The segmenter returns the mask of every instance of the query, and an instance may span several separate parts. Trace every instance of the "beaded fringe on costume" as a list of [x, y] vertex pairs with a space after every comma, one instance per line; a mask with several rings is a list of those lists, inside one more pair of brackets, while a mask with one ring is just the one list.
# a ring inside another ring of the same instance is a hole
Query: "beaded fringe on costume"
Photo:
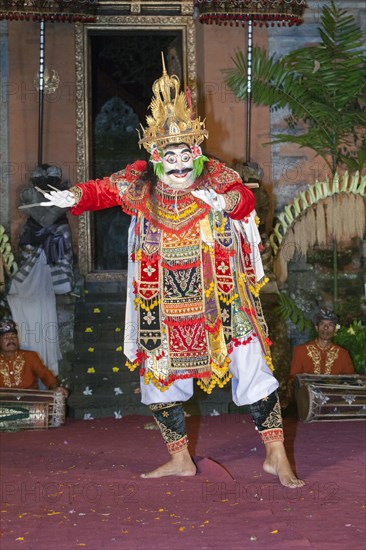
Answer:
[[[134, 269], [134, 298], [137, 332], [137, 350], [129, 352], [127, 365], [132, 371], [138, 367], [146, 385], [152, 383], [161, 391], [167, 390], [176, 379], [197, 378], [200, 388], [210, 394], [215, 386], [223, 387], [232, 377], [229, 370], [230, 354], [235, 347], [248, 344], [252, 339], [258, 339], [262, 347], [264, 359], [271, 368], [268, 333], [258, 295], [265, 281], [263, 272], [257, 279], [256, 272], [257, 242], [250, 243], [249, 218], [238, 222], [223, 212], [214, 212], [204, 203], [185, 190], [167, 191], [163, 182], [158, 181], [153, 191], [142, 182], [132, 186], [138, 176], [130, 170], [124, 177], [132, 185], [120, 189], [123, 211], [137, 215], [130, 269]], [[213, 160], [209, 166], [209, 178], [215, 189], [224, 193], [239, 181], [238, 173]], [[197, 189], [205, 187], [206, 180], [197, 178]]]
[[240, 243], [241, 236], [235, 232], [228, 216], [221, 214], [197, 222], [192, 220], [192, 224], [178, 235], [173, 233], [166, 233], [154, 228], [146, 218], [139, 219], [135, 258], [137, 265], [135, 281], [135, 305], [137, 309], [139, 350], [134, 363], [130, 365], [131, 370], [141, 364], [146, 384], [151, 380], [163, 391], [177, 379], [198, 378], [200, 388], [210, 393], [216, 385], [222, 387], [230, 380], [229, 355], [234, 346], [245, 345], [254, 338], [260, 339], [266, 360], [270, 362], [269, 343], [266, 333], [266, 328], [259, 300], [254, 291], [255, 275], [250, 259], [249, 244]]

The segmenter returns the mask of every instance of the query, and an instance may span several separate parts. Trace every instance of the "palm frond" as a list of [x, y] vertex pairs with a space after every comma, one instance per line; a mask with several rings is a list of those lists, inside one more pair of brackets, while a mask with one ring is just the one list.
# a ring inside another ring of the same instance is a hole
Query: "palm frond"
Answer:
[[280, 318], [286, 321], [290, 321], [297, 326], [300, 332], [307, 332], [310, 338], [314, 336], [316, 332], [314, 325], [311, 320], [307, 319], [303, 311], [298, 307], [293, 299], [289, 296], [283, 293], [280, 293], [278, 306], [276, 306], [276, 312]]

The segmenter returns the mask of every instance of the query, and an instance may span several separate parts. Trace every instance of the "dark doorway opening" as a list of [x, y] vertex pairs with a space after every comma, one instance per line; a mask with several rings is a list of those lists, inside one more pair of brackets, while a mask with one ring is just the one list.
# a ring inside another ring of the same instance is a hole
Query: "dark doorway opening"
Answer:
[[[165, 31], [145, 29], [141, 30], [95, 31], [90, 34], [91, 72], [91, 125], [92, 131], [91, 164], [91, 175], [93, 179], [106, 177], [124, 168], [135, 160], [149, 157], [144, 149], [139, 150], [137, 128], [140, 124], [145, 125], [147, 110], [151, 100], [153, 82], [162, 74], [161, 52], [163, 52], [169, 74], [177, 74], [183, 85], [182, 31], [178, 29]], [[127, 270], [128, 258], [128, 230], [130, 219], [118, 206], [94, 213], [94, 270], [99, 271]]]

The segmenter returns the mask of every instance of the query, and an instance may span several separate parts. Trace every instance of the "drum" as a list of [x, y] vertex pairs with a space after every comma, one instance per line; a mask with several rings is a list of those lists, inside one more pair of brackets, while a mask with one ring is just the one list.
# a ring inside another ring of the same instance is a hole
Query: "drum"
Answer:
[[6, 388], [0, 388], [0, 431], [35, 430], [61, 426], [65, 421], [65, 397], [61, 392], [51, 391], [29, 390]]
[[295, 377], [294, 386], [294, 390], [299, 419], [304, 422], [350, 420], [366, 420], [366, 376], [362, 375], [316, 375], [300, 374]]

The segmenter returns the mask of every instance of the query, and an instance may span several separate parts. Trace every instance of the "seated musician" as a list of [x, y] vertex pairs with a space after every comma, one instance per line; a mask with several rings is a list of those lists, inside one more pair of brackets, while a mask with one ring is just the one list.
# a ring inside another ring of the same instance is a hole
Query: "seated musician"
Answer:
[[66, 398], [68, 391], [60, 386], [56, 378], [53, 374], [43, 363], [37, 353], [33, 351], [20, 350], [16, 324], [11, 320], [0, 321], [0, 388], [21, 389], [38, 389], [38, 380], [41, 380], [47, 389], [62, 392]]
[[293, 398], [295, 376], [299, 374], [320, 375], [351, 375], [355, 373], [351, 358], [347, 350], [331, 341], [336, 332], [336, 327], [338, 319], [335, 313], [326, 309], [320, 309], [319, 313], [316, 315], [315, 326], [317, 334], [316, 338], [294, 348], [287, 388], [287, 399], [290, 403]]
[[316, 328], [317, 336], [315, 339], [294, 348], [292, 361], [290, 371], [290, 381], [295, 375], [304, 373], [315, 375], [328, 374], [326, 375], [353, 374], [355, 373], [351, 358], [347, 350], [338, 345], [334, 344], [332, 341], [336, 331], [336, 326], [338, 319], [335, 313], [325, 309], [321, 309], [316, 317]]

